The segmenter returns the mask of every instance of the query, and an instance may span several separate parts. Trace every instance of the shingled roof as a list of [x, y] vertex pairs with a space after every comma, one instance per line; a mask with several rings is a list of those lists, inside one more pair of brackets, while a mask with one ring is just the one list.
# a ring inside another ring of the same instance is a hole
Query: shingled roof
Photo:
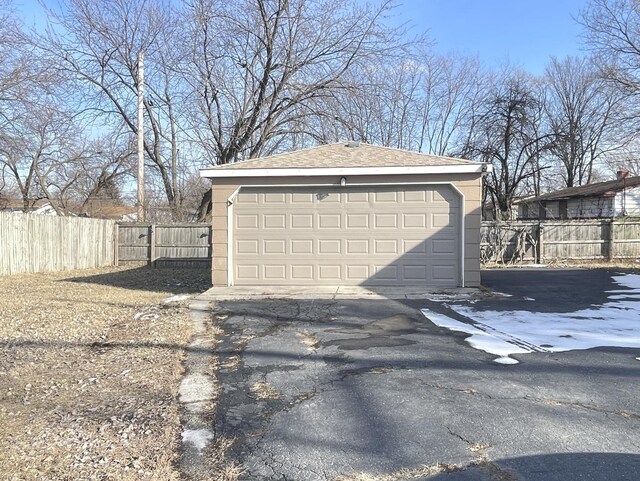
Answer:
[[640, 176], [637, 176], [624, 179], [589, 184], [577, 187], [568, 188], [544, 194], [523, 200], [519, 203], [524, 203], [555, 200], [564, 200], [572, 198], [595, 197], [608, 197], [612, 196], [626, 188], [632, 188], [640, 185]]
[[483, 174], [492, 170], [491, 164], [471, 161], [457, 158], [431, 155], [410, 151], [359, 143], [341, 142], [229, 164], [201, 169], [200, 176], [205, 178], [268, 177], [278, 177], [285, 178], [306, 176], [394, 175], [417, 174]]
[[404, 150], [361, 143], [355, 145], [344, 142], [340, 142], [249, 160], [213, 167], [217, 169], [273, 169], [296, 168], [334, 168], [367, 167], [395, 167], [464, 165], [477, 163], [457, 158], [436, 156]]

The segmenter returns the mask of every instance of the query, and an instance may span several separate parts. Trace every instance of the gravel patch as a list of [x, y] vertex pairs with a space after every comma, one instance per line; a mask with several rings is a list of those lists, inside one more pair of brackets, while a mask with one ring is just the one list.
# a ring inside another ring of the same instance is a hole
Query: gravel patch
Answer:
[[[108, 268], [93, 270], [0, 277], [0, 358], [0, 479], [60, 479], [177, 480], [180, 476], [177, 467], [181, 437], [178, 396], [183, 360], [192, 329], [188, 307], [189, 297], [210, 287], [208, 269]], [[162, 302], [171, 296], [176, 296], [168, 303]]]

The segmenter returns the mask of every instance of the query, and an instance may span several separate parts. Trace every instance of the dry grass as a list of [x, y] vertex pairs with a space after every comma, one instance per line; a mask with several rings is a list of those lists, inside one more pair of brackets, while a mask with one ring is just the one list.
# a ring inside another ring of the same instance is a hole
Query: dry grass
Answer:
[[186, 303], [161, 307], [161, 301], [172, 294], [200, 292], [208, 286], [209, 270], [112, 269], [21, 275], [0, 278], [0, 419], [0, 480], [63, 479], [173, 480], [180, 478], [175, 465], [178, 457], [180, 425], [176, 391], [182, 371], [181, 362], [192, 329]]
[[314, 335], [304, 332], [300, 332], [296, 334], [302, 344], [303, 344], [311, 351], [315, 351], [318, 347], [320, 343], [318, 339]]
[[283, 395], [277, 391], [270, 385], [264, 381], [260, 381], [255, 383], [250, 387], [250, 391], [252, 396], [257, 399], [278, 399]]

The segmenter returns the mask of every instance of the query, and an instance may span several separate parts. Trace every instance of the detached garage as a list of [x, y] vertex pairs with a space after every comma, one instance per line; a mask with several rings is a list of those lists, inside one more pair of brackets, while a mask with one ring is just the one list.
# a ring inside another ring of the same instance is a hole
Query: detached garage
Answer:
[[488, 165], [460, 159], [441, 157], [351, 142], [326, 145], [202, 170], [201, 175], [213, 181], [213, 286], [338, 285], [438, 287], [478, 286], [480, 282], [479, 259], [481, 182]]

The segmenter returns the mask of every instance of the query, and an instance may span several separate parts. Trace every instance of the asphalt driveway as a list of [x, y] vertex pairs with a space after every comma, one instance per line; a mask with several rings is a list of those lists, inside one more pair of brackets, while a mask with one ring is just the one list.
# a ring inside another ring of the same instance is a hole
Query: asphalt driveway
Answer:
[[[229, 456], [244, 467], [243, 480], [402, 480], [406, 479], [499, 481], [610, 480], [636, 480], [640, 471], [640, 373], [639, 350], [621, 348], [605, 348], [559, 353], [532, 353], [519, 365], [507, 366], [494, 363], [492, 355], [472, 348], [464, 341], [466, 335], [437, 327], [419, 312], [422, 308], [457, 316], [445, 303], [421, 300], [357, 299], [261, 299], [220, 301], [215, 304], [214, 318], [224, 334], [217, 348], [219, 395], [214, 427], [216, 437], [235, 438]], [[473, 304], [480, 309], [513, 309], [517, 303], [531, 310], [572, 309], [596, 302], [614, 274], [603, 271], [556, 271], [529, 272], [491, 271], [484, 274], [485, 283], [494, 290], [510, 293], [512, 297], [490, 297]], [[577, 286], [586, 286], [590, 291], [577, 290]]]

